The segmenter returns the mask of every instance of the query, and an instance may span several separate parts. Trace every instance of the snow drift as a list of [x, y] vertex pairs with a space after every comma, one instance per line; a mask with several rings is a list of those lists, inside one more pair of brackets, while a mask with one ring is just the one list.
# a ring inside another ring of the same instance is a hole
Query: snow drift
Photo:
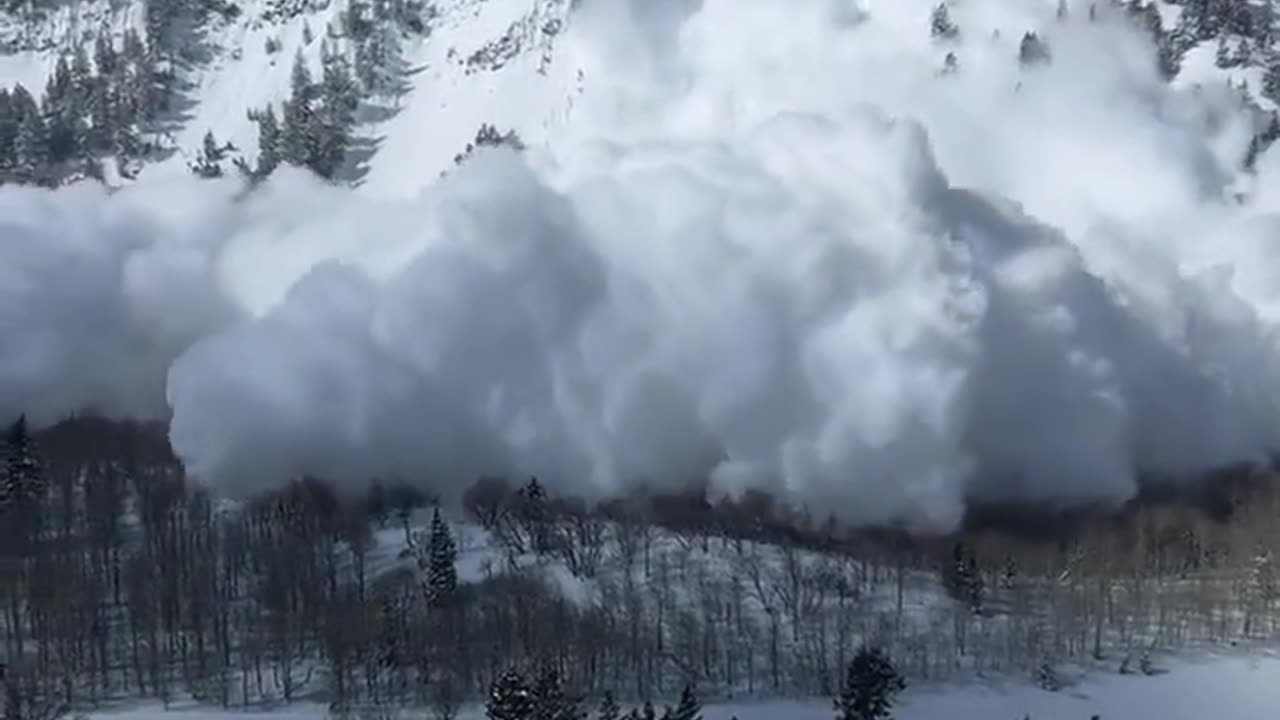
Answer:
[[[307, 471], [353, 484], [393, 473], [457, 489], [484, 472], [536, 473], [560, 489], [600, 497], [636, 483], [677, 484], [707, 476], [720, 492], [758, 486], [857, 523], [902, 520], [952, 526], [971, 499], [1122, 500], [1135, 493], [1141, 472], [1184, 477], [1280, 449], [1280, 361], [1276, 345], [1280, 159], [1265, 153], [1249, 199], [1232, 199], [1249, 123], [1234, 95], [1167, 87], [1156, 75], [1150, 42], [1118, 17], [1054, 19], [1054, 2], [976, 0], [954, 7], [962, 41], [935, 45], [926, 32], [930, 1], [583, 0], [558, 47], [588, 78], [572, 115], [528, 155], [485, 150], [440, 181], [395, 197], [329, 187], [287, 168], [247, 195], [231, 180], [205, 181], [153, 172], [123, 190], [0, 191], [0, 407], [46, 420], [84, 408], [121, 416], [171, 416], [173, 445], [195, 474], [231, 494]], [[1054, 51], [1051, 66], [1019, 68], [1016, 45], [1024, 29], [1036, 29]], [[959, 72], [940, 74], [946, 51], [957, 53]]]

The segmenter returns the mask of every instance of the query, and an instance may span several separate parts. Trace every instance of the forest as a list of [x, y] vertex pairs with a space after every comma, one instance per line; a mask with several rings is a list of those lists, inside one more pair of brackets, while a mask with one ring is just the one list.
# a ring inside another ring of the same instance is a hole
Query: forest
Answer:
[[6, 431], [0, 499], [0, 639], [8, 681], [19, 695], [44, 707], [93, 708], [128, 698], [189, 699], [225, 707], [268, 706], [322, 697], [336, 713], [390, 706], [434, 707], [439, 717], [452, 717], [462, 702], [481, 701], [514, 672], [530, 684], [550, 672], [558, 692], [587, 701], [660, 704], [695, 688], [699, 699], [839, 695], [854, 657], [872, 647], [913, 683], [981, 676], [1018, 676], [1051, 692], [1067, 688], [1083, 670], [1156, 674], [1161, 654], [1181, 648], [1266, 641], [1276, 631], [1276, 493], [1268, 476], [1218, 481], [1216, 512], [1176, 496], [1139, 500], [1120, 512], [1080, 517], [1051, 536], [1025, 537], [991, 518], [952, 536], [921, 538], [890, 528], [846, 528], [756, 493], [710, 501], [703, 488], [677, 494], [640, 494], [592, 505], [552, 493], [553, 482], [479, 478], [460, 495], [428, 481], [371, 481], [365, 494], [346, 496], [317, 478], [301, 478], [245, 502], [213, 499], [172, 457], [163, 426], [79, 418], [34, 432], [20, 419]]

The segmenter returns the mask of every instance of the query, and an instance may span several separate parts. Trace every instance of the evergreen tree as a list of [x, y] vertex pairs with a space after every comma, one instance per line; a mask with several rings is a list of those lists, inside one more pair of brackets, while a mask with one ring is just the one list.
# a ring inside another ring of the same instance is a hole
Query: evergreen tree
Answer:
[[620, 720], [621, 715], [621, 711], [611, 691], [606, 691], [597, 715], [597, 720]]
[[1256, 167], [1256, 160], [1262, 149], [1261, 140], [1257, 134], [1251, 136], [1246, 151], [1242, 164], [1243, 169], [1248, 172], [1253, 172]]
[[8, 89], [0, 86], [0, 183], [4, 182], [6, 173], [13, 167], [13, 144], [17, 129], [17, 121]]
[[933, 10], [931, 14], [930, 25], [931, 37], [939, 39], [955, 39], [959, 34], [959, 27], [951, 20], [948, 7], [945, 2], [940, 2]]
[[1069, 11], [1067, 0], [1058, 0], [1056, 11], [1056, 18], [1059, 20], [1064, 20], [1068, 17]]
[[530, 720], [534, 708], [532, 695], [523, 677], [513, 669], [504, 672], [493, 682], [486, 705], [486, 717], [490, 720]]
[[676, 707], [669, 715], [671, 720], [701, 720], [701, 704], [691, 684], [686, 684], [682, 691], [679, 701]]
[[321, 154], [320, 120], [315, 107], [317, 88], [303, 57], [300, 52], [295, 58], [291, 79], [291, 97], [283, 104], [282, 123], [280, 138], [280, 160], [299, 167], [311, 167]]
[[14, 174], [21, 182], [34, 183], [47, 183], [47, 133], [44, 119], [34, 99], [20, 83], [15, 86], [11, 94], [11, 100], [17, 120], [17, 128], [13, 144], [14, 166]]
[[566, 695], [560, 674], [554, 664], [548, 663], [544, 667], [532, 692], [533, 708], [531, 716], [532, 720], [581, 720], [583, 714], [580, 709], [580, 704], [577, 700]]
[[359, 102], [359, 89], [351, 72], [349, 64], [343, 54], [326, 50], [323, 56], [323, 74], [319, 90], [322, 106], [319, 121], [319, 151], [317, 156], [312, 158], [310, 166], [315, 172], [323, 177], [332, 177], [340, 166], [350, 143], [350, 131], [354, 123], [354, 114]]
[[94, 62], [98, 74], [103, 77], [111, 77], [118, 71], [119, 58], [114, 46], [107, 34], [101, 33], [95, 37], [94, 48]]
[[535, 477], [531, 477], [529, 483], [521, 490], [520, 507], [520, 514], [529, 535], [530, 543], [534, 552], [540, 554], [544, 554], [550, 550], [550, 538], [549, 515], [545, 490]]
[[890, 718], [895, 696], [906, 688], [906, 683], [885, 653], [879, 648], [863, 645], [848, 666], [843, 691], [835, 701], [836, 720], [878, 720]]
[[271, 174], [280, 163], [281, 131], [273, 107], [269, 104], [262, 113], [253, 113], [249, 116], [258, 126], [258, 159], [253, 172], [256, 177], [265, 177]]
[[1263, 84], [1262, 95], [1274, 101], [1280, 99], [1280, 57], [1272, 59], [1267, 67], [1263, 77]]
[[650, 700], [646, 700], [641, 711], [641, 716], [642, 720], [656, 720], [656, 712]]
[[1264, 146], [1268, 146], [1280, 138], [1280, 118], [1275, 111], [1273, 111], [1261, 135]]
[[20, 416], [7, 430], [3, 444], [3, 460], [4, 514], [0, 516], [1, 546], [24, 555], [38, 539], [42, 528], [43, 502], [47, 488], [36, 452], [34, 441], [29, 434], [25, 416]]
[[944, 64], [942, 74], [947, 75], [953, 74], [959, 70], [958, 59], [956, 55], [953, 51], [948, 51], [944, 59]]
[[456, 545], [448, 525], [441, 515], [438, 506], [434, 509], [430, 533], [427, 587], [429, 603], [436, 608], [449, 605], [456, 595], [457, 579], [456, 561], [457, 557]]
[[386, 97], [397, 95], [401, 92], [403, 79], [406, 67], [400, 34], [392, 23], [382, 22], [373, 27], [370, 33], [356, 44], [354, 72], [361, 86], [371, 95]]
[[71, 67], [65, 56], [60, 56], [48, 80], [42, 102], [42, 113], [45, 119], [48, 145], [47, 151], [50, 164], [60, 164], [79, 154], [86, 135], [82, 117], [83, 107], [79, 102]]
[[1158, 70], [1164, 80], [1169, 81], [1173, 80], [1181, 69], [1182, 51], [1176, 37], [1172, 34], [1164, 34], [1157, 43], [1157, 58]]
[[1019, 47], [1019, 62], [1024, 66], [1049, 63], [1052, 58], [1047, 44], [1033, 31], [1029, 31], [1024, 34]]
[[[136, 101], [136, 94], [129, 89], [137, 82], [132, 69], [122, 63], [117, 65], [114, 73], [107, 82], [108, 92], [108, 105], [111, 111], [108, 122], [111, 135], [111, 150], [116, 157], [118, 167], [123, 168], [127, 165], [129, 160], [140, 156], [142, 150], [138, 130], [141, 120], [140, 106]], [[120, 173], [128, 177], [129, 172], [125, 170]]]
[[1215, 66], [1225, 69], [1234, 66], [1234, 60], [1228, 46], [1226, 36], [1219, 36], [1215, 54]]
[[221, 177], [223, 173], [221, 165], [225, 150], [218, 146], [211, 131], [207, 131], [203, 139], [201, 148], [191, 166], [192, 172], [199, 177], [207, 179]]
[[148, 58], [146, 45], [136, 31], [130, 27], [124, 34], [121, 57], [131, 70], [130, 81], [126, 90], [131, 101], [137, 109], [139, 120], [152, 119], [161, 111], [164, 97], [161, 86], [152, 63]]
[[1036, 677], [1037, 684], [1043, 689], [1050, 692], [1056, 692], [1062, 688], [1055, 669], [1051, 663], [1046, 660], [1041, 663], [1037, 668]]
[[87, 101], [91, 127], [88, 133], [88, 145], [94, 149], [101, 151], [109, 150], [113, 144], [115, 133], [113, 119], [116, 113], [113, 103], [114, 95], [110, 86], [109, 78], [99, 75], [93, 78]]
[[176, 11], [177, 0], [144, 0], [144, 21], [145, 39], [149, 54], [154, 60], [159, 60], [165, 56], [169, 41], [169, 30]]

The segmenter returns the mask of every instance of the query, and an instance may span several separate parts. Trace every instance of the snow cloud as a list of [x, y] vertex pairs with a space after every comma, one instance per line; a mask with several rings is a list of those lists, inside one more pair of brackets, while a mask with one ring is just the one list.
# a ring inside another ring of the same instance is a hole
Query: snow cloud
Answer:
[[[1126, 500], [1143, 473], [1185, 477], [1280, 449], [1280, 310], [1274, 240], [1280, 229], [1280, 158], [1265, 153], [1252, 187], [1236, 187], [1250, 120], [1231, 93], [1168, 86], [1157, 77], [1149, 40], [1117, 18], [1055, 20], [1053, 1], [970, 0], [952, 9], [962, 37], [952, 45], [930, 40], [925, 0], [663, 0], [583, 0], [557, 52], [584, 70], [585, 90], [567, 123], [548, 132], [546, 152], [485, 151], [408, 201], [328, 187], [287, 168], [249, 194], [234, 182], [153, 176], [111, 195], [87, 186], [53, 192], [0, 189], [0, 407], [46, 419], [88, 408], [119, 416], [171, 417], [173, 446], [195, 474], [227, 493], [242, 493], [305, 471], [353, 484], [391, 473], [458, 490], [482, 473], [538, 474], [560, 490], [601, 497], [637, 483], [671, 485], [706, 477], [723, 493], [758, 487], [854, 522], [910, 521], [950, 527], [973, 499]], [[1020, 70], [1016, 46], [1028, 28], [1048, 41], [1054, 64]], [[940, 75], [946, 52], [956, 53], [959, 71]]]

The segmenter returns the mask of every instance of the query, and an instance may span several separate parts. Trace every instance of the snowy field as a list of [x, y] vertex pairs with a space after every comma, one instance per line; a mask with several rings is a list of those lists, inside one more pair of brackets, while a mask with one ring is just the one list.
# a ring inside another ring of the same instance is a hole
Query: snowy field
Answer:
[[[1115, 719], [1203, 720], [1210, 717], [1225, 720], [1275, 720], [1280, 704], [1280, 657], [1217, 657], [1175, 663], [1167, 673], [1155, 676], [1098, 676], [1062, 692], [1050, 693], [1027, 686], [988, 686], [908, 691], [899, 705], [896, 720], [1019, 720], [1029, 714], [1033, 720], [1086, 720], [1094, 714]], [[817, 701], [769, 701], [707, 705], [703, 720], [817, 720], [833, 717], [829, 702]], [[138, 708], [91, 714], [90, 718], [114, 719], [121, 718], [189, 720], [221, 720], [229, 715], [246, 720], [313, 720], [327, 715], [320, 706], [300, 705], [274, 712], [246, 712], [183, 708], [170, 710]], [[467, 708], [458, 720], [477, 720], [483, 717], [483, 708]]]

